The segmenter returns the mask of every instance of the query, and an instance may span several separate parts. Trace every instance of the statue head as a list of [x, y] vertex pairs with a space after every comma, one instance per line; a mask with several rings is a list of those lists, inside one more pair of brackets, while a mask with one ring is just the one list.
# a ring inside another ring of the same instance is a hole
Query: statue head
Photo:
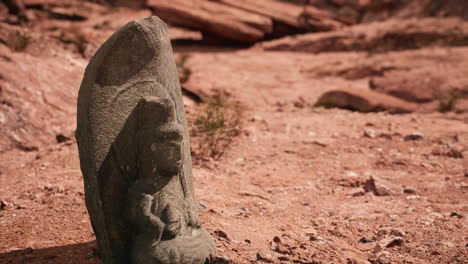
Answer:
[[143, 97], [140, 102], [141, 106], [139, 110], [138, 142], [140, 169], [142, 169], [143, 177], [168, 176], [172, 176], [179, 173], [182, 167], [183, 158], [182, 153], [183, 130], [181, 125], [176, 122], [174, 112], [174, 105], [170, 99], [162, 99], [155, 97]]

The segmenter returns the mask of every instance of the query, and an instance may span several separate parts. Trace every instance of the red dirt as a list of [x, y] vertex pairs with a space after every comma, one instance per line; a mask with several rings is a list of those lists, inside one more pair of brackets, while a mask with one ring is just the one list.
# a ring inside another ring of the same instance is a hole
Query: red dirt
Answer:
[[[189, 55], [185, 65], [191, 72], [184, 86], [188, 90], [209, 95], [215, 88], [226, 91], [246, 106], [241, 134], [219, 160], [205, 160], [194, 165], [195, 196], [198, 202], [203, 226], [215, 236], [220, 254], [238, 263], [467, 263], [468, 167], [468, 113], [463, 111], [444, 113], [419, 113], [392, 115], [386, 112], [362, 113], [336, 109], [317, 108], [312, 106], [324, 92], [342, 88], [369, 89], [369, 80], [383, 75], [368, 67], [387, 67], [401, 71], [418, 68], [428, 74], [464, 79], [468, 57], [468, 47], [443, 47], [377, 54], [362, 52], [333, 52], [322, 54], [262, 51], [256, 49], [236, 50], [212, 47], [175, 46], [176, 56]], [[115, 9], [89, 4], [89, 8], [102, 11], [89, 14], [88, 21], [66, 23], [45, 17], [32, 30], [34, 40], [24, 52], [13, 52], [0, 43], [0, 96], [1, 102], [0, 177], [0, 263], [99, 263], [95, 240], [84, 203], [83, 185], [75, 139], [57, 143], [56, 137], [59, 133], [71, 138], [74, 134], [76, 98], [82, 75], [90, 54], [116, 29], [128, 20], [149, 15], [146, 11]], [[73, 44], [66, 44], [54, 37], [56, 31], [76, 25], [92, 42], [82, 57]], [[197, 34], [179, 29], [171, 29], [170, 35], [197, 38]], [[359, 78], [348, 78], [349, 69], [360, 69]], [[192, 116], [196, 110], [196, 105], [189, 104], [186, 111]], [[458, 107], [467, 109], [466, 101], [460, 100]], [[370, 177], [375, 180], [375, 188], [370, 187]]]

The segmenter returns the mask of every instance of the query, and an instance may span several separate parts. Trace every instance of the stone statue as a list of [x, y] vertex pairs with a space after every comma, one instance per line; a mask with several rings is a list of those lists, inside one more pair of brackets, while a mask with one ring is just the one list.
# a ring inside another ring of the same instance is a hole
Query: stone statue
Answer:
[[84, 176], [86, 204], [97, 239], [102, 260], [107, 264], [206, 263], [216, 251], [214, 242], [209, 234], [201, 228], [193, 195], [190, 148], [181, 91], [166, 26], [157, 16], [128, 23], [103, 44], [90, 61], [79, 91], [77, 129], [76, 136], [79, 148], [81, 168]]

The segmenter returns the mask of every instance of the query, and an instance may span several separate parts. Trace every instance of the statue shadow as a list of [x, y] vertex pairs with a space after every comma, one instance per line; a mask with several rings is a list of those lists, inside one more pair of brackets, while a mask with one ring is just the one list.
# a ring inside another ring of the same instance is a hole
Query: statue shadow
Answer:
[[73, 244], [62, 246], [37, 249], [27, 248], [19, 250], [14, 250], [4, 253], [0, 253], [0, 263], [9, 264], [22, 264], [26, 263], [31, 264], [57, 264], [61, 263], [74, 264], [82, 264], [101, 263], [97, 256], [96, 245], [96, 241], [89, 241], [89, 242]]

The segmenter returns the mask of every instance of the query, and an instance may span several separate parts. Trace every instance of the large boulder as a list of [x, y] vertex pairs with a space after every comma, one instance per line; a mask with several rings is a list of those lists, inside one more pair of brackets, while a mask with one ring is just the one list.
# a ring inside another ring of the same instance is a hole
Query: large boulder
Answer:
[[319, 9], [311, 5], [304, 6], [273, 0], [260, 0], [256, 1], [238, 0], [220, 0], [216, 1], [202, 0], [149, 0], [148, 5], [156, 15], [173, 25], [198, 30], [211, 37], [241, 43], [251, 44], [262, 40], [280, 37], [293, 34], [316, 31], [325, 31], [337, 29], [344, 25], [335, 14], [326, 10]]
[[419, 105], [404, 101], [395, 97], [365, 89], [353, 89], [349, 88], [347, 89], [342, 89], [332, 90], [325, 93], [318, 99], [315, 105], [327, 108], [340, 108], [354, 111], [365, 112], [370, 112], [387, 111], [391, 113], [408, 113], [416, 111]]

